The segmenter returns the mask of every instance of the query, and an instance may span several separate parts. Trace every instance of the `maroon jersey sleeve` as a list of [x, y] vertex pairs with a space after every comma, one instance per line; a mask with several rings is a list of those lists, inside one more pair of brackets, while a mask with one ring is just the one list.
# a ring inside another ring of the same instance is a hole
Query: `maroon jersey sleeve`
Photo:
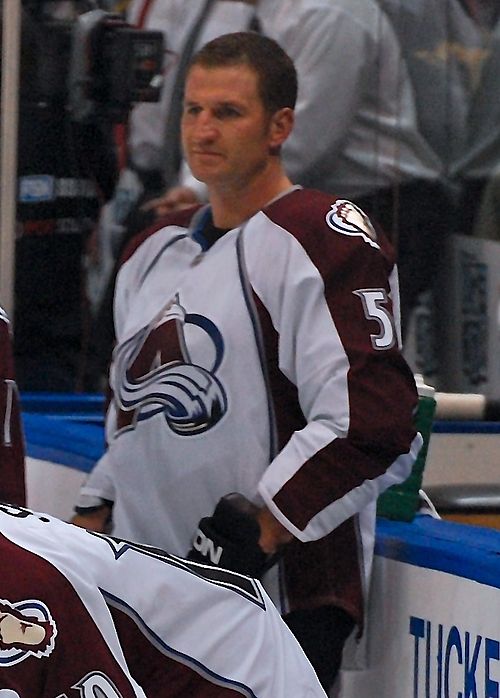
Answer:
[[25, 480], [25, 447], [21, 419], [19, 395], [15, 379], [15, 375], [10, 332], [10, 324], [4, 311], [0, 308], [0, 444], [0, 500], [19, 505], [25, 505], [26, 501]]
[[[263, 264], [254, 252], [249, 273], [259, 296], [255, 301], [266, 342], [272, 396], [286, 395], [286, 405], [275, 404], [280, 451], [262, 478], [261, 493], [277, 515], [286, 515], [300, 541], [318, 540], [375, 499], [382, 490], [408, 476], [419, 446], [413, 416], [418, 399], [414, 377], [400, 350], [397, 283], [393, 251], [384, 236], [375, 230], [362, 211], [348, 201], [333, 198], [320, 192], [302, 190], [266, 210], [274, 228], [268, 227], [267, 255], [274, 236], [280, 243], [280, 258], [284, 260], [280, 278], [290, 279], [280, 290], [261, 281]], [[283, 295], [282, 306], [272, 302], [279, 292]], [[295, 398], [294, 425], [290, 406]]]

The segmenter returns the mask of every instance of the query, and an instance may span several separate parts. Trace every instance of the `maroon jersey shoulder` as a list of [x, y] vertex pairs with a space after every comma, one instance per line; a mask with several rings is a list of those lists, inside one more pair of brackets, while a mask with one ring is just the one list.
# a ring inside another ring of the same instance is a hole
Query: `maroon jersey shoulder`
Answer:
[[387, 274], [395, 264], [395, 253], [391, 244], [381, 230], [371, 222], [368, 216], [352, 202], [321, 191], [310, 189], [298, 189], [272, 203], [264, 209], [264, 213], [272, 222], [286, 230], [298, 240], [320, 270], [334, 260], [336, 265], [349, 261], [352, 255], [358, 260], [360, 252], [367, 259], [375, 255], [382, 259]]
[[296, 236], [300, 236], [307, 229], [322, 229], [325, 225], [325, 218], [331, 207], [337, 199], [336, 196], [312, 189], [298, 189], [274, 201], [264, 209], [265, 214], [274, 222], [283, 227]]
[[127, 261], [142, 244], [147, 239], [160, 230], [168, 226], [176, 226], [186, 228], [188, 227], [195, 213], [200, 209], [201, 205], [197, 205], [175, 212], [171, 213], [158, 219], [155, 223], [133, 236], [127, 245], [120, 259], [120, 265]]
[[0, 584], [0, 619], [7, 616], [10, 622], [8, 635], [3, 629], [0, 635], [0, 686], [13, 689], [22, 696], [47, 696], [66, 695], [77, 685], [82, 687], [83, 695], [94, 695], [91, 679], [97, 672], [101, 678], [100, 685], [116, 686], [116, 695], [131, 698], [137, 695], [104, 639], [94, 619], [67, 578], [49, 561], [0, 535], [0, 557], [2, 561], [2, 574]]

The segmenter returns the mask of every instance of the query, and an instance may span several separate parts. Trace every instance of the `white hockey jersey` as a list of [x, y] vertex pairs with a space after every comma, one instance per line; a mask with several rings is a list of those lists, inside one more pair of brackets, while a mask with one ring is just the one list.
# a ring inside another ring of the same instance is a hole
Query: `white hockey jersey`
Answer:
[[45, 515], [0, 503], [0, 697], [5, 698], [183, 698], [326, 698], [314, 671], [259, 582], [225, 570], [199, 565], [168, 556], [162, 551], [88, 532]]
[[372, 557], [376, 499], [379, 493], [408, 475], [422, 442], [411, 417], [418, 400], [414, 380], [398, 346], [398, 295], [392, 249], [354, 205], [319, 192], [294, 188], [236, 229], [229, 231], [208, 248], [203, 231], [208, 208], [179, 212], [166, 226], [142, 238], [118, 275], [115, 300], [116, 346], [111, 373], [113, 397], [107, 420], [108, 449], [81, 492], [114, 501], [114, 534], [161, 547], [177, 555], [186, 556], [200, 517], [211, 515], [220, 496], [235, 491], [266, 507], [296, 536], [281, 562], [279, 586], [274, 571], [266, 587], [282, 611], [334, 602], [362, 622], [363, 592]]

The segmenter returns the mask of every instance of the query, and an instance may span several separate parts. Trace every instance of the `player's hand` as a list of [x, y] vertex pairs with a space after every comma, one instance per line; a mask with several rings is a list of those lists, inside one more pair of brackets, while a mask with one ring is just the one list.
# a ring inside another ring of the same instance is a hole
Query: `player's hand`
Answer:
[[218, 566], [254, 577], [259, 577], [278, 560], [278, 554], [269, 555], [265, 553], [259, 544], [261, 536], [261, 528], [258, 521], [260, 509], [239, 493], [233, 493], [220, 498], [212, 516], [201, 519], [193, 541], [193, 546], [187, 556], [189, 560], [209, 565]]
[[195, 192], [191, 188], [184, 186], [177, 186], [170, 189], [161, 196], [150, 200], [143, 204], [141, 209], [146, 212], [153, 210], [157, 218], [162, 217], [172, 212], [188, 208], [199, 202]]
[[76, 513], [69, 522], [75, 525], [99, 533], [105, 533], [109, 532], [111, 526], [112, 512], [112, 502], [101, 500], [101, 504], [87, 507], [79, 506], [75, 507]]

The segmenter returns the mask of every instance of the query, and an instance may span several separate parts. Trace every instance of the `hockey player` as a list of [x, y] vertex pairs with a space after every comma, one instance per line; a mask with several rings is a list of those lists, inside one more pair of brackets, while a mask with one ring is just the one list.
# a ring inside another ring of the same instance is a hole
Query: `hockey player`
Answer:
[[422, 443], [411, 418], [418, 399], [413, 377], [400, 352], [397, 277], [392, 249], [359, 208], [344, 199], [293, 185], [282, 166], [280, 150], [293, 128], [297, 81], [293, 62], [274, 40], [254, 33], [235, 33], [211, 41], [195, 55], [187, 75], [182, 122], [183, 148], [193, 174], [208, 186], [209, 205], [180, 212], [137, 239], [118, 275], [115, 299], [116, 346], [111, 373], [113, 397], [107, 420], [108, 449], [84, 485], [75, 523], [102, 531], [107, 524], [112, 501], [112, 530], [116, 535], [165, 548], [171, 552], [260, 577], [310, 658], [324, 687], [329, 689], [337, 675], [345, 640], [356, 624], [361, 631], [373, 549], [376, 498], [381, 491], [407, 477]]
[[0, 503], [0, 696], [7, 698], [94, 698], [233, 698], [326, 698], [309, 662], [258, 581], [243, 576], [171, 557], [161, 551], [90, 533], [49, 516]]
[[25, 453], [24, 440], [21, 422], [19, 397], [15, 378], [10, 321], [5, 311], [0, 307], [0, 472], [0, 501], [7, 501], [20, 505], [25, 505], [26, 501], [25, 474]]

